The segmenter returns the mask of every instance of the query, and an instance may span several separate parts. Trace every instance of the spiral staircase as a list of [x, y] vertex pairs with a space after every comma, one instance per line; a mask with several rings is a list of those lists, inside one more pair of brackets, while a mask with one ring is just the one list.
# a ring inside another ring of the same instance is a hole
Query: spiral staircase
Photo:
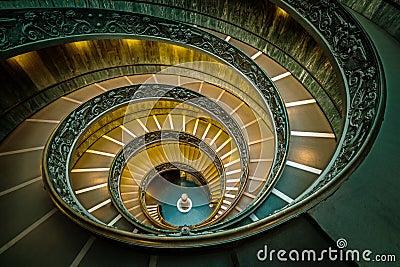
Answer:
[[[220, 24], [212, 26], [204, 22], [205, 13], [187, 7], [141, 2], [85, 9], [78, 0], [74, 5], [52, 8], [0, 10], [3, 36], [7, 36], [1, 47], [3, 55], [4, 82], [15, 73], [24, 81], [32, 81], [24, 86], [38, 89], [28, 97], [22, 96], [2, 111], [2, 139], [0, 157], [3, 176], [0, 196], [4, 215], [1, 254], [7, 264], [17, 260], [18, 253], [38, 244], [30, 253], [43, 256], [48, 264], [64, 265], [123, 264], [134, 261], [139, 265], [159, 266], [172, 264], [172, 259], [162, 255], [163, 251], [180, 253], [182, 264], [201, 262], [201, 257], [191, 254], [206, 248], [206, 255], [214, 255], [216, 265], [240, 265], [240, 252], [222, 253], [224, 247], [234, 252], [237, 242], [279, 230], [332, 194], [361, 161], [371, 145], [379, 128], [384, 104], [384, 90], [380, 62], [373, 47], [357, 23], [338, 2], [333, 6], [322, 1], [313, 7], [289, 1], [272, 1], [258, 7], [273, 14], [267, 20], [275, 21], [270, 43], [263, 49], [247, 39], [256, 36], [255, 31], [242, 36], [245, 29], [238, 26], [236, 34], [226, 21], [213, 18]], [[306, 33], [308, 29], [313, 34], [301, 37], [312, 45], [320, 58], [308, 59], [279, 46], [276, 33], [294, 25]], [[322, 13], [335, 11], [339, 19], [331, 21], [338, 33], [334, 36], [314, 14], [314, 7]], [[192, 9], [199, 16], [188, 24], [186, 19], [169, 18], [163, 10], [178, 10], [186, 15]], [[62, 253], [37, 254], [41, 246], [62, 247]], [[357, 29], [359, 43], [352, 43], [352, 29]], [[184, 193], [189, 199], [191, 207], [181, 206]], [[113, 260], [100, 263], [96, 258], [105, 258], [108, 252]], [[261, 46], [266, 38], [258, 36]], [[315, 230], [304, 230], [316, 235]], [[340, 43], [346, 37], [349, 43]], [[353, 263], [339, 263], [348, 266]]]

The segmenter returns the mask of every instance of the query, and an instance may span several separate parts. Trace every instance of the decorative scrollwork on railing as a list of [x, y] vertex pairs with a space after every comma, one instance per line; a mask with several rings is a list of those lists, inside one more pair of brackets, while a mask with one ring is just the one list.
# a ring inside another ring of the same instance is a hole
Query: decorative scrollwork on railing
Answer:
[[[67, 38], [86, 40], [91, 38], [112, 36], [131, 37], [159, 38], [187, 46], [198, 48], [217, 57], [226, 62], [241, 72], [259, 91], [270, 110], [274, 121], [276, 141], [276, 152], [268, 181], [273, 181], [279, 174], [286, 158], [288, 146], [288, 124], [286, 110], [273, 84], [257, 64], [231, 44], [218, 37], [200, 29], [186, 24], [134, 13], [95, 9], [58, 9], [5, 10], [0, 11], [0, 30], [6, 38], [0, 38], [5, 41], [0, 43], [0, 50], [5, 55], [14, 53], [30, 46], [49, 41], [65, 40]], [[7, 23], [1, 20], [2, 16], [10, 20], [14, 20], [18, 23]], [[246, 152], [240, 147], [242, 153]]]
[[[194, 241], [188, 238], [188, 242], [180, 246], [196, 246], [200, 240], [208, 244], [224, 243], [257, 233], [310, 208], [313, 203], [313, 194], [323, 189], [325, 196], [335, 188], [334, 183], [343, 181], [348, 172], [355, 168], [360, 156], [367, 151], [382, 119], [382, 112], [384, 105], [384, 89], [382, 71], [379, 60], [372, 44], [363, 30], [358, 24], [337, 1], [317, 0], [296, 1], [292, 0], [270, 0], [290, 7], [288, 12], [293, 14], [318, 36], [333, 58], [342, 76], [348, 99], [347, 118], [337, 153], [328, 167], [308, 192], [291, 204], [293, 209], [288, 212], [284, 210], [279, 211], [272, 216], [260, 220], [244, 227], [225, 230], [223, 236], [213, 232], [204, 233], [204, 240], [199, 234]], [[228, 43], [213, 35], [191, 26], [148, 16], [116, 11], [92, 10], [88, 12], [82, 9], [55, 9], [49, 10], [42, 9], [38, 10], [15, 10], [1, 12], [0, 17], [7, 17], [8, 20], [0, 19], [0, 50], [6, 55], [12, 55], [26, 47], [50, 40], [64, 39], [72, 37], [76, 40], [81, 40], [110, 35], [117, 36], [134, 36], [159, 38], [180, 44], [199, 48], [218, 57], [233, 66], [247, 77], [259, 90], [270, 108], [274, 123], [277, 150], [269, 178], [277, 175], [281, 170], [286, 157], [288, 142], [288, 129], [286, 111], [272, 84], [258, 66]], [[46, 158], [52, 155], [47, 151], [44, 159], [53, 166], [48, 167], [46, 176], [54, 185], [56, 191], [71, 208], [79, 210], [77, 201], [67, 193], [68, 181], [61, 180], [68, 171], [66, 167], [58, 164], [68, 157], [74, 138], [69, 138], [83, 129], [79, 119], [92, 112], [90, 107], [73, 114], [74, 119], [63, 123], [71, 123], [71, 129], [65, 132], [59, 128], [54, 136], [62, 136], [65, 141], [61, 142], [55, 138], [49, 146], [58, 158]], [[167, 244], [168, 240], [159, 239], [160, 243]]]
[[[182, 132], [167, 130], [151, 132], [134, 139], [123, 147], [116, 156], [110, 170], [108, 182], [109, 191], [113, 202], [121, 214], [122, 214], [131, 222], [142, 229], [155, 232], [166, 231], [165, 229], [154, 229], [136, 219], [134, 215], [129, 212], [125, 206], [121, 195], [120, 188], [121, 175], [126, 167], [127, 162], [138, 153], [143, 151], [148, 147], [152, 145], [159, 146], [165, 145], [173, 142], [181, 144], [187, 144], [191, 146], [199, 148], [211, 161], [218, 172], [220, 183], [221, 199], [225, 191], [225, 175], [223, 165], [221, 160], [214, 150], [206, 144], [200, 139], [192, 135]], [[147, 207], [144, 202], [146, 192], [146, 188], [150, 178], [153, 178], [155, 174], [162, 170], [167, 168], [171, 169], [172, 167], [176, 168], [180, 166], [182, 169], [186, 169], [195, 173], [202, 173], [180, 162], [167, 162], [159, 166], [154, 166], [141, 180], [137, 182], [139, 186], [139, 194], [143, 203], [141, 203], [143, 208]], [[222, 200], [215, 209], [218, 209], [222, 202]], [[200, 179], [204, 179], [201, 175], [200, 175]]]
[[[176, 101], [185, 101], [186, 104], [192, 105], [204, 110], [223, 126], [233, 140], [238, 149], [241, 161], [241, 173], [240, 180], [241, 188], [244, 188], [247, 178], [249, 159], [248, 148], [240, 129], [235, 120], [228, 115], [226, 111], [215, 102], [209, 99], [205, 98], [200, 94], [180, 87], [175, 87], [170, 85], [154, 84], [145, 84], [125, 87], [106, 92], [86, 102], [75, 110], [60, 124], [49, 142], [45, 152], [44, 165], [45, 177], [49, 180], [50, 186], [68, 207], [82, 215], [96, 221], [98, 221], [84, 209], [74, 195], [69, 183], [69, 166], [71, 163], [71, 156], [74, 152], [75, 147], [79, 142], [80, 136], [94, 123], [104, 115], [132, 101], [147, 99], [170, 99]], [[158, 139], [157, 132], [153, 132], [136, 139], [145, 138], [142, 143], [151, 143], [154, 138]], [[123, 168], [123, 162], [115, 161], [113, 168]], [[124, 149], [124, 153], [130, 153], [135, 148], [127, 145]], [[183, 134], [178, 137], [197, 144], [195, 141], [187, 137]], [[162, 138], [168, 139], [168, 131], [162, 134]], [[111, 184], [110, 190], [117, 190], [119, 189]], [[214, 153], [210, 147], [210, 155]]]
[[372, 132], [375, 131], [374, 126], [379, 118], [379, 114], [383, 101], [383, 89], [381, 79], [380, 64], [373, 47], [370, 41], [363, 30], [339, 3], [335, 1], [328, 1], [324, 0], [316, 1], [301, 1], [287, 0], [288, 4], [313, 25], [324, 39], [344, 75], [346, 88], [349, 99], [349, 108], [347, 112], [347, 124], [343, 134], [343, 141], [338, 154], [334, 159], [333, 163], [317, 181], [313, 188], [307, 194], [303, 196], [303, 199], [311, 195], [319, 190], [335, 178], [354, 160], [361, 151], [370, 137]]

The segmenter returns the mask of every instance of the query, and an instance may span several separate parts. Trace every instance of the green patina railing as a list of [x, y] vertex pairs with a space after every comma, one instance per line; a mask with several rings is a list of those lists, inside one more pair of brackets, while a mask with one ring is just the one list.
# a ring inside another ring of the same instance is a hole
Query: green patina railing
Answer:
[[[319, 178], [304, 195], [289, 206], [271, 216], [245, 226], [219, 232], [207, 232], [199, 235], [175, 237], [173, 247], [200, 246], [225, 243], [258, 233], [282, 222], [310, 208], [336, 189], [339, 185], [360, 162], [368, 151], [375, 137], [382, 119], [382, 111], [384, 107], [384, 86], [381, 67], [373, 45], [357, 22], [335, 1], [289, 1], [274, 1], [285, 9], [292, 16], [306, 27], [327, 50], [339, 72], [343, 81], [347, 96], [346, 121], [335, 156]], [[241, 72], [260, 90], [270, 108], [275, 123], [277, 151], [272, 173], [277, 175], [281, 170], [286, 156], [288, 131], [286, 113], [283, 104], [269, 80], [260, 69], [247, 57], [215, 36], [184, 24], [157, 19], [147, 16], [138, 16], [128, 13], [99, 10], [94, 10], [89, 14], [79, 10], [22, 10], [9, 15], [12, 20], [12, 14], [19, 23], [2, 24], [2, 40], [1, 45], [4, 50], [21, 49], [25, 46], [56, 39], [59, 43], [66, 40], [98, 38], [112, 36], [117, 37], [137, 35], [145, 38], [155, 34], [157, 38], [174, 41], [181, 44], [196, 47], [215, 55]], [[111, 232], [115, 239], [144, 246], [160, 247], [171, 246], [170, 237], [164, 236], [142, 236], [134, 234], [127, 235], [116, 229]], [[59, 189], [54, 194], [63, 193], [68, 186], [58, 179], [58, 175], [65, 175], [68, 167], [60, 165], [56, 175], [49, 178], [49, 182], [54, 183]], [[90, 222], [78, 214], [71, 214], [72, 219], [98, 233], [104, 235], [106, 227], [99, 225], [95, 227], [89, 226]], [[85, 127], [76, 122], [69, 132], [55, 132], [62, 137], [77, 133]], [[64, 145], [52, 147], [50, 143], [48, 148], [60, 151], [60, 162], [68, 153], [68, 147]], [[45, 26], [53, 19], [51, 15], [48, 21], [45, 15], [53, 13], [58, 18], [47, 33]], [[76, 205], [73, 199], [66, 197], [61, 200], [72, 208]], [[91, 19], [102, 14], [102, 22], [90, 23]], [[58, 161], [49, 162], [47, 153], [44, 158], [46, 167]], [[123, 29], [117, 22], [126, 20]], [[49, 171], [45, 169], [44, 177], [49, 177]], [[60, 199], [53, 199], [60, 205]], [[136, 23], [138, 27], [130, 27]]]

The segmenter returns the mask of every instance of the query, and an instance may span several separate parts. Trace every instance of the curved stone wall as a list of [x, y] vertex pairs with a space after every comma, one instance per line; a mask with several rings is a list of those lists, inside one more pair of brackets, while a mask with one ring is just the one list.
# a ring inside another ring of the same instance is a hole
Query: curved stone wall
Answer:
[[371, 0], [367, 1], [349, 0], [340, 0], [340, 2], [348, 7], [361, 14], [375, 23], [384, 29], [395, 38], [400, 41], [400, 0]]
[[[223, 233], [213, 232], [206, 238], [218, 238], [219, 243], [228, 242], [244, 236], [248, 236], [266, 230], [274, 224], [284, 222], [289, 218], [295, 216], [317, 204], [334, 191], [347, 176], [361, 161], [373, 142], [382, 119], [382, 113], [384, 106], [385, 93], [380, 63], [373, 46], [363, 31], [358, 25], [337, 2], [319, 1], [306, 1], [286, 0], [286, 4], [292, 4], [293, 14], [303, 18], [309, 30], [320, 37], [330, 49], [334, 64], [339, 69], [347, 95], [348, 102], [343, 107], [347, 113], [344, 131], [333, 159], [310, 188], [288, 206], [277, 211], [270, 217], [264, 218], [253, 223], [227, 231]], [[263, 72], [252, 72], [252, 68], [245, 68], [253, 62], [246, 57], [240, 57], [230, 54], [231, 58], [225, 57], [226, 62], [231, 63], [230, 58], [241, 71], [250, 75], [249, 79], [264, 88], [263, 92], [268, 100], [269, 92], [274, 86], [266, 79], [259, 79]], [[218, 47], [218, 43], [223, 41], [204, 33], [202, 40], [212, 40], [208, 42], [198, 42], [202, 45], [210, 43], [215, 45], [219, 48], [227, 48], [227, 43]], [[89, 25], [96, 29], [103, 25], [99, 22]], [[189, 26], [179, 23], [179, 29], [188, 30]], [[111, 96], [111, 92], [100, 103], [107, 103]], [[171, 27], [167, 29], [170, 36], [177, 28]], [[190, 27], [189, 34], [197, 31], [196, 27]], [[80, 16], [86, 18], [86, 14], [79, 10]], [[97, 15], [104, 11], [92, 11]], [[228, 49], [217, 49], [223, 53]], [[178, 35], [178, 37], [188, 37], [185, 35]], [[277, 112], [274, 111], [271, 115], [275, 116]], [[208, 9], [214, 11], [213, 6]], [[253, 70], [258, 68], [257, 66], [253, 66]], [[152, 236], [149, 240], [156, 240]], [[170, 39], [175, 40], [175, 35]], [[197, 34], [195, 38], [201, 38]], [[164, 25], [169, 23], [164, 21]], [[190, 38], [184, 40], [194, 40]], [[163, 238], [162, 242], [167, 240]]]
[[[226, 1], [222, 0], [192, 1], [180, 1], [168, 0], [160, 1], [125, 2], [103, 1], [89, 4], [83, 1], [77, 2], [69, 2], [45, 3], [60, 7], [79, 7], [102, 8], [136, 12], [199, 25], [203, 27], [228, 34], [262, 51], [286, 68], [309, 90], [324, 111], [336, 134], [340, 135], [344, 122], [345, 95], [334, 69], [324, 51], [307, 31], [285, 12], [272, 3], [261, 1]], [[8, 3], [6, 7], [21, 8], [41, 6], [40, 1], [36, 3]]]

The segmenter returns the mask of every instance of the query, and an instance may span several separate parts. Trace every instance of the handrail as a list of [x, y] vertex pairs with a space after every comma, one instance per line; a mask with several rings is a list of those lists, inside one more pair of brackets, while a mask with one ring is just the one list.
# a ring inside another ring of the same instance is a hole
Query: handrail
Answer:
[[[105, 19], [113, 20], [99, 31], [97, 26], [93, 28], [93, 35], [104, 36], [109, 29], [113, 29], [113, 34], [118, 35], [115, 31], [126, 30], [126, 19], [130, 20], [129, 27], [129, 34], [144, 37], [159, 38], [199, 49], [216, 57], [230, 65], [242, 73], [255, 88], [271, 111], [271, 115], [273, 119], [276, 138], [276, 150], [272, 168], [267, 181], [273, 184], [279, 177], [286, 158], [288, 143], [288, 125], [286, 113], [282, 100], [271, 82], [262, 70], [247, 56], [223, 40], [201, 30], [191, 26], [171, 21], [123, 12], [108, 12], [103, 10], [92, 13], [105, 15]], [[80, 109], [75, 111], [61, 123], [54, 133], [49, 143], [47, 144], [43, 162], [45, 183], [51, 193], [53, 199], [68, 216], [76, 218], [78, 222], [95, 232], [102, 232], [106, 225], [93, 219], [93, 216], [87, 214], [73, 195], [70, 188], [68, 177], [68, 160], [73, 152], [73, 148], [76, 143], [76, 137], [100, 116], [105, 113], [116, 108], [121, 105], [123, 100], [132, 97], [132, 86], [105, 93], [91, 101], [87, 105], [83, 104]], [[45, 12], [58, 12], [65, 15], [62, 19], [66, 19], [64, 26], [70, 23], [76, 23], [76, 15], [85, 20], [87, 14], [79, 9], [69, 10], [55, 9]], [[162, 86], [150, 85], [147, 92], [142, 92], [142, 96], [151, 97], [157, 94]], [[124, 237], [120, 236], [121, 232], [111, 228], [108, 234], [114, 233], [114, 238], [122, 240], [132, 239], [132, 234], [128, 234]], [[235, 140], [239, 148], [239, 153], [247, 153], [239, 142]], [[90, 22], [79, 20], [76, 30], [83, 25]], [[234, 139], [242, 133], [235, 131], [236, 127], [231, 134]], [[174, 88], [170, 92], [182, 94], [181, 88]], [[77, 34], [76, 32], [61, 31], [69, 36]], [[115, 20], [122, 20], [123, 26], [117, 25]], [[186, 228], [182, 229], [182, 234], [189, 234]], [[128, 36], [126, 32], [120, 32], [121, 36]], [[207, 235], [196, 235], [198, 239]], [[154, 37], [154, 29], [159, 30]], [[132, 23], [136, 23], [135, 27], [131, 28]], [[207, 103], [196, 103], [203, 106]], [[43, 14], [37, 11], [37, 15]], [[209, 102], [206, 108], [210, 108]], [[140, 240], [137, 244], [143, 244]], [[241, 174], [246, 176], [247, 172]], [[224, 52], [220, 54], [222, 48]], [[150, 236], [145, 236], [142, 240], [146, 238]], [[160, 242], [164, 238], [160, 237]], [[244, 166], [247, 170], [248, 166]]]
[[[229, 209], [225, 210], [224, 213], [217, 217], [219, 222], [222, 218], [223, 220], [224, 215], [228, 214], [231, 209], [235, 207], [234, 206], [235, 202], [233, 202], [233, 203], [229, 205]], [[99, 138], [100, 136], [92, 130], [88, 131], [95, 135]], [[236, 194], [237, 198], [236, 196], [235, 199], [239, 199], [240, 193]], [[146, 113], [146, 111], [137, 111], [137, 113]], [[113, 117], [108, 115], [107, 114], [107, 118], [113, 119]], [[257, 199], [259, 198], [263, 198], [263, 196], [258, 196]], [[243, 188], [243, 182], [240, 187], [241, 188]], [[108, 125], [107, 127], [103, 126], [104, 127], [108, 129], [109, 129]], [[102, 125], [106, 122], [102, 121]], [[82, 153], [78, 153], [78, 157], [80, 154]], [[133, 114], [129, 113], [131, 117], [131, 115]], [[244, 177], [243, 174], [242, 177]], [[118, 114], [121, 112], [117, 113]], [[81, 150], [83, 149], [78, 149]], [[213, 221], [214, 223], [214, 220]]]
[[[120, 151], [114, 159], [110, 172], [109, 179], [109, 191], [114, 204], [121, 214], [125, 215], [130, 222], [143, 229], [157, 232], [163, 230], [157, 229], [157, 230], [138, 221], [127, 210], [124, 205], [121, 196], [119, 185], [120, 178], [126, 162], [137, 153], [150, 145], [164, 144], [169, 142], [179, 140], [180, 142], [190, 144], [196, 146], [202, 141], [194, 136], [182, 132], [178, 132], [167, 130], [163, 131], [153, 132], [148, 133], [143, 136], [135, 138], [122, 149]], [[219, 172], [221, 188], [224, 193], [225, 190], [225, 176], [222, 163], [218, 155], [208, 146], [204, 146], [200, 149], [212, 160], [214, 165]], [[145, 191], [143, 191], [147, 183], [149, 177], [149, 173], [142, 178], [139, 191], [139, 199], [142, 207], [145, 207], [144, 198]], [[219, 204], [215, 210], [222, 204], [222, 196]], [[156, 222], [156, 224], [162, 227], [160, 223]]]
[[[149, 118], [146, 115], [168, 115], [168, 112], [164, 109], [154, 108], [149, 109], [144, 109], [139, 111], [120, 114], [117, 109], [116, 115], [112, 114], [108, 114], [107, 119], [108, 119], [107, 124], [103, 125], [94, 125], [95, 128], [90, 128], [89, 131], [94, 133], [88, 135], [78, 144], [77, 149], [78, 153], [74, 156], [77, 158], [72, 160], [72, 166], [76, 162], [83, 152], [101, 137], [97, 135], [100, 133], [105, 134], [110, 131], [122, 125], [121, 123], [125, 124], [130, 122], [136, 119], [145, 119]], [[185, 109], [185, 116], [188, 118], [196, 119], [196, 110], [189, 110]], [[218, 122], [209, 118], [209, 122], [215, 127], [221, 128], [225, 134], [226, 132]], [[125, 119], [127, 114], [131, 119]], [[140, 113], [146, 114], [143, 116], [137, 114]], [[94, 138], [90, 137], [94, 134]], [[168, 101], [172, 102], [171, 100]]]

